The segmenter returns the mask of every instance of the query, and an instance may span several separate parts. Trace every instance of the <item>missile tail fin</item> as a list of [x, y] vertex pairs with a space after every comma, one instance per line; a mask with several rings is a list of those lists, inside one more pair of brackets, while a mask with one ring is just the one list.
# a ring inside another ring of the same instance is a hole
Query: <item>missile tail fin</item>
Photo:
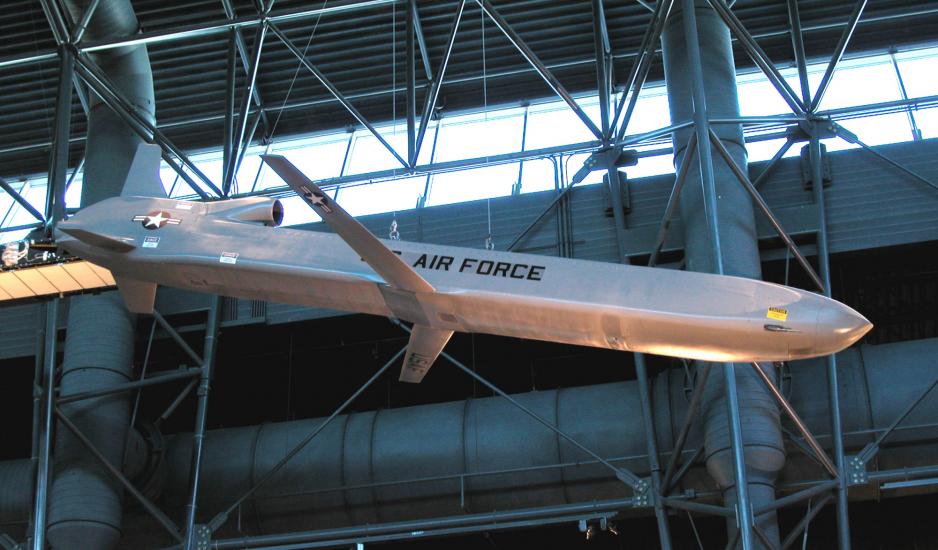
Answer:
[[133, 313], [146, 314], [152, 314], [154, 310], [155, 296], [157, 287], [157, 283], [146, 282], [121, 276], [115, 276], [118, 288], [128, 310]]
[[443, 350], [453, 334], [453, 330], [438, 329], [419, 324], [415, 324], [412, 329], [399, 380], [403, 382], [414, 383], [420, 383], [428, 371]]
[[145, 143], [139, 146], [125, 180], [121, 195], [125, 197], [130, 196], [166, 198], [166, 193], [160, 177], [160, 168], [162, 151], [159, 146]]

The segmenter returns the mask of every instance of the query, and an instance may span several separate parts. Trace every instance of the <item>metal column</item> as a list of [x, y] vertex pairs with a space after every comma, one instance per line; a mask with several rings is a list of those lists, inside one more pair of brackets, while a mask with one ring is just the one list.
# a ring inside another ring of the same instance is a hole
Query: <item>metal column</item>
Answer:
[[44, 314], [44, 338], [42, 355], [44, 363], [43, 368], [44, 373], [41, 379], [41, 406], [34, 408], [34, 414], [39, 412], [39, 418], [34, 419], [39, 428], [36, 433], [38, 439], [34, 505], [32, 541], [34, 550], [44, 550], [47, 512], [47, 504], [51, 473], [50, 470], [52, 438], [52, 423], [54, 400], [55, 376], [57, 348], [57, 334], [56, 330], [59, 299], [54, 299], [46, 303]]
[[197, 547], [195, 537], [195, 520], [197, 509], [197, 500], [206, 426], [208, 399], [209, 394], [220, 319], [222, 298], [214, 297], [209, 308], [207, 317], [200, 377], [197, 392], [198, 398], [191, 461], [189, 485], [190, 489], [188, 501], [186, 505], [185, 542], [184, 550], [192, 550]]

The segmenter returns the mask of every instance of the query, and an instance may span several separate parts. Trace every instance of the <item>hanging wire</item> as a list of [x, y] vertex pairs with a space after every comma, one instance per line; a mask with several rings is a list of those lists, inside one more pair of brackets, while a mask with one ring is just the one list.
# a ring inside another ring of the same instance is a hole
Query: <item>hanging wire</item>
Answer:
[[392, 24], [391, 28], [392, 42], [392, 85], [391, 89], [392, 101], [392, 119], [393, 123], [392, 130], [392, 135], [397, 135], [396, 101], [396, 96], [397, 92], [396, 83], [396, 39], [397, 35], [396, 30], [396, 12], [397, 2], [392, 2]]
[[485, 37], [485, 19], [486, 15], [485, 12], [480, 3], [481, 31], [482, 66], [483, 96], [484, 121], [488, 121], [487, 85], [487, 63]]
[[[297, 60], [297, 65], [286, 94], [282, 103], [270, 132], [270, 138], [273, 139], [282, 114], [289, 99], [299, 74], [302, 64], [301, 60]], [[328, 3], [328, 0], [323, 0], [312, 31], [306, 44], [303, 50], [303, 57], [305, 58], [312, 41], [315, 36], [323, 14]]]
[[486, 250], [494, 250], [495, 246], [494, 245], [492, 234], [491, 215], [491, 198], [487, 198], [487, 212], [488, 230], [487, 235], [484, 246]]

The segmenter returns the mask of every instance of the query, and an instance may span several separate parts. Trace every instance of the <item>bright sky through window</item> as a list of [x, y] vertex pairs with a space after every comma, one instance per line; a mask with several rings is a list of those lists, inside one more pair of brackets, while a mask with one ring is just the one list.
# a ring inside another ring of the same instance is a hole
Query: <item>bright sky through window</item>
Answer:
[[[505, 163], [473, 169], [370, 182], [355, 181], [338, 190], [338, 200], [354, 215], [404, 210], [421, 204], [432, 206], [513, 194], [543, 191], [565, 186], [589, 153], [577, 153]], [[548, 101], [526, 107], [520, 107], [446, 117], [429, 125], [417, 165], [421, 165], [511, 153], [525, 151], [594, 141], [595, 137], [562, 101]], [[366, 129], [305, 138], [276, 141], [269, 150], [286, 156], [315, 181], [400, 168], [400, 162]], [[822, 111], [903, 99], [898, 77], [890, 54], [842, 61], [821, 104]], [[913, 140], [912, 120], [925, 138], [938, 137], [938, 107], [919, 110], [900, 110], [859, 118], [843, 118], [840, 123], [870, 145]], [[938, 96], [938, 47], [897, 53], [896, 58], [908, 98]], [[789, 113], [788, 107], [760, 72], [738, 75], [741, 115], [766, 116]], [[647, 86], [640, 95], [627, 134], [634, 135], [665, 127], [671, 123], [665, 86]], [[267, 148], [251, 147], [237, 171], [235, 190], [240, 193], [283, 187], [283, 182], [259, 160]], [[631, 179], [674, 172], [669, 138], [665, 137], [637, 148], [644, 155], [636, 166], [625, 168]], [[31, 224], [35, 219], [6, 195], [0, 193], [0, 228]], [[757, 132], [747, 132], [749, 161], [771, 159], [785, 139], [757, 139]], [[45, 202], [45, 176], [26, 180], [6, 179], [40, 210]], [[220, 182], [222, 167], [220, 151], [191, 155], [198, 166], [213, 182]], [[406, 126], [399, 123], [377, 128], [384, 139], [406, 158]], [[191, 188], [166, 165], [161, 172], [165, 188], [177, 197], [194, 196]], [[318, 218], [298, 202], [287, 199], [285, 225], [313, 222]], [[598, 99], [594, 96], [577, 98], [583, 109], [599, 127]], [[79, 172], [67, 191], [66, 202], [72, 207], [79, 205], [82, 178]], [[809, 84], [813, 94], [820, 81], [827, 64], [809, 66]], [[795, 92], [801, 92], [796, 70], [789, 68], [780, 71]], [[824, 140], [831, 151], [855, 147], [839, 139]], [[22, 238], [28, 230], [0, 233], [0, 242]], [[603, 174], [594, 171], [581, 185], [601, 182]], [[799, 155], [800, 147], [795, 145], [785, 156]]]

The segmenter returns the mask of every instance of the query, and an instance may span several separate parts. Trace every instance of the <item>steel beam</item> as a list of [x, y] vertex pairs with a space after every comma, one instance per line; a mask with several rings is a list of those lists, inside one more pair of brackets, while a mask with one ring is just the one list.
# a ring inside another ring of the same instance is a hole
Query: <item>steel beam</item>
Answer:
[[359, 123], [367, 129], [395, 158], [405, 168], [410, 166], [381, 135], [378, 131], [349, 101], [328, 79], [282, 32], [277, 26], [271, 23], [269, 28], [301, 63], [346, 109]]
[[199, 383], [197, 391], [197, 407], [189, 475], [189, 491], [188, 498], [185, 508], [184, 543], [184, 550], [194, 550], [199, 547], [196, 540], [196, 517], [203, 450], [203, 445], [205, 437], [209, 395], [218, 336], [223, 298], [215, 295], [212, 300], [207, 313], [203, 351], [203, 358], [199, 370]]
[[[180, 159], [183, 165], [190, 170], [208, 187], [215, 193], [221, 197], [221, 192], [194, 163], [151, 122], [134, 107], [110, 82], [104, 74], [89, 58], [76, 57], [76, 71], [85, 83], [117, 114], [136, 132], [146, 140], [155, 143], [161, 147], [166, 155], [170, 154]], [[183, 171], [178, 170], [183, 178], [192, 181]], [[197, 186], [193, 186], [196, 191], [205, 194]]]
[[[255, 35], [252, 54], [238, 117], [237, 128], [233, 138], [233, 144], [237, 144], [240, 150], [245, 138], [252, 99], [256, 84], [256, 80], [259, 69], [261, 53], [268, 28], [266, 24], [261, 24], [258, 28]], [[225, 196], [229, 195], [230, 188], [233, 181], [237, 162], [235, 158], [229, 157], [229, 164], [224, 171], [226, 178], [223, 184], [222, 191]]]
[[179, 334], [166, 320], [158, 311], [154, 310], [153, 315], [156, 321], [180, 347], [198, 366], [202, 367], [204, 364], [203, 358], [198, 356]]
[[674, 0], [660, 0], [657, 5], [640, 47], [638, 56], [634, 59], [629, 75], [625, 82], [625, 89], [616, 108], [612, 123], [612, 128], [616, 126], [628, 96], [628, 105], [616, 135], [616, 141], [621, 141], [624, 137], [634, 109], [637, 104], [638, 96], [647, 78], [653, 58], [655, 57], [660, 37], [674, 4]]
[[806, 107], [794, 92], [782, 76], [774, 64], [731, 10], [720, 0], [707, 0], [717, 14], [737, 38], [750, 57], [765, 75], [795, 114], [805, 114]]
[[46, 0], [39, 0], [40, 5], [57, 46], [65, 43], [68, 39], [68, 30], [58, 6], [54, 1]]
[[660, 547], [665, 550], [671, 550], [671, 540], [666, 510], [663, 501], [661, 471], [658, 450], [657, 437], [654, 422], [652, 401], [644, 353], [634, 353], [635, 363], [645, 436], [650, 472], [652, 496], [659, 536]]
[[787, 139], [786, 141], [773, 156], [760, 173], [752, 183], [754, 188], [758, 189], [765, 183], [778, 163], [790, 149], [794, 145], [794, 141]]
[[499, 13], [495, 9], [489, 0], [476, 0], [482, 9], [496, 25], [548, 85], [571, 109], [597, 139], [603, 140], [603, 134], [596, 126], [558, 79], [553, 74], [549, 69], [537, 56]]
[[[834, 459], [837, 471], [836, 502], [838, 538], [839, 550], [849, 550], [851, 545], [848, 504], [848, 480], [846, 474], [846, 468], [842, 422], [840, 408], [839, 385], [836, 356], [832, 354], [826, 358], [829, 407], [831, 416], [831, 434], [834, 451]], [[812, 188], [818, 213], [818, 227], [817, 240], [819, 267], [825, 296], [832, 297], [829, 255], [829, 246], [827, 225], [826, 204], [823, 183], [822, 150], [820, 140], [815, 128], [809, 144], [809, 148], [812, 173]]]
[[426, 78], [428, 82], [433, 80], [433, 74], [429, 55], [418, 10], [416, 1], [409, 2], [414, 23], [414, 27], [417, 41]]
[[811, 100], [810, 87], [808, 77], [806, 56], [804, 48], [803, 31], [802, 31], [798, 0], [787, 0], [789, 23], [791, 31], [791, 37], [794, 55], [799, 76], [799, 80], [801, 91], [802, 105], [810, 105]]
[[[695, 8], [695, 0], [682, 0], [683, 27], [691, 75], [695, 129], [698, 141], [698, 155], [712, 249], [716, 274], [725, 274], [719, 228], [717, 196], [710, 137], [709, 115], [704, 85], [700, 47]], [[753, 532], [754, 520], [750, 503], [740, 412], [737, 390], [735, 369], [733, 363], [723, 363], [723, 370], [729, 431], [734, 468], [737, 506], [736, 515], [743, 550], [751, 550], [753, 546]], [[729, 164], [736, 166], [731, 158]]]
[[40, 222], [44, 224], [46, 220], [44, 216], [19, 193], [11, 187], [7, 181], [0, 177], [0, 187], [18, 204]]
[[839, 475], [838, 470], [800, 417], [778, 388], [764, 371], [758, 363], [754, 362], [752, 366], [762, 382], [773, 396], [779, 405], [791, 419], [817, 459], [833, 478], [837, 478]]
[[680, 195], [688, 172], [697, 150], [697, 133], [692, 133], [685, 150], [685, 157], [677, 174], [659, 228], [647, 266], [652, 267], [656, 266], [658, 257], [664, 245], [674, 212], [677, 208]]
[[859, 21], [863, 11], [867, 4], [867, 0], [858, 0], [852, 13], [843, 31], [813, 99], [809, 111], [813, 113], [817, 110], [827, 90], [837, 66], [840, 62]]
[[71, 42], [74, 46], [80, 44], [83, 38], [91, 19], [102, 0], [92, 0], [85, 8], [81, 18], [72, 33]]
[[236, 71], [235, 67], [237, 54], [236, 43], [236, 30], [230, 30], [228, 39], [226, 73], [225, 114], [224, 123], [223, 146], [222, 150], [223, 156], [223, 186], [228, 186], [234, 175], [229, 175], [229, 171], [232, 164], [232, 158], [235, 154], [236, 149], [234, 143], [236, 79]]
[[406, 346], [396, 353], [376, 372], [348, 398], [325, 420], [296, 445], [275, 465], [262, 476], [246, 491], [227, 508], [214, 516], [208, 525], [213, 532], [222, 526], [233, 512], [248, 498], [252, 496], [256, 491], [268, 481], [301, 451], [339, 415], [403, 356], [406, 350]]
[[611, 110], [611, 50], [604, 8], [603, 0], [591, 0], [594, 47], [596, 58], [597, 87], [599, 96], [600, 114], [603, 139], [608, 140], [610, 136]]
[[60, 47], [60, 67], [54, 124], [53, 146], [50, 155], [50, 166], [49, 170], [45, 211], [45, 217], [50, 226], [64, 218], [65, 214], [65, 201], [66, 179], [68, 166], [72, 107], [72, 93], [74, 74], [74, 54], [68, 47]]
[[40, 392], [41, 407], [39, 419], [33, 421], [39, 423], [38, 432], [37, 458], [35, 471], [34, 504], [32, 514], [32, 530], [33, 547], [41, 550], [45, 548], [45, 536], [48, 507], [48, 497], [51, 475], [51, 452], [53, 432], [53, 410], [55, 406], [54, 384], [57, 361], [57, 327], [59, 298], [54, 298], [46, 303], [44, 311], [44, 338], [42, 355], [44, 362], [44, 374], [41, 388], [33, 389]]
[[710, 138], [713, 146], [717, 151], [742, 185], [750, 195], [754, 202], [768, 219], [776, 231], [819, 290], [824, 290], [824, 285], [820, 278], [794, 242], [771, 211], [767, 204], [749, 180], [747, 175], [738, 167], [716, 134], [711, 129]]
[[874, 156], [923, 183], [937, 190], [938, 190], [938, 184], [933, 182], [884, 155], [859, 139], [856, 135], [836, 123], [833, 123], [833, 129], [836, 135], [848, 143], [856, 144]]
[[818, 502], [813, 505], [809, 502], [808, 508], [806, 514], [785, 538], [782, 542], [781, 546], [782, 550], [786, 550], [794, 545], [798, 538], [807, 528], [810, 523], [824, 507], [833, 497], [830, 495], [824, 495]]
[[416, 15], [416, 0], [406, 0], [405, 29], [406, 38], [405, 43], [405, 74], [405, 96], [406, 110], [408, 165], [412, 167], [416, 164], [416, 70], [416, 25], [415, 21]]
[[141, 388], [173, 381], [187, 379], [198, 376], [202, 370], [201, 368], [190, 368], [182, 370], [160, 374], [115, 386], [102, 389], [72, 394], [60, 395], [56, 403], [61, 405], [77, 401], [130, 391]]
[[426, 131], [435, 110], [441, 88], [445, 77], [445, 73], [450, 59], [455, 41], [455, 37], [465, 8], [466, 0], [460, 0], [450, 28], [443, 56], [440, 61], [439, 67], [431, 83], [424, 100], [424, 105], [415, 143], [415, 159], [419, 157]]
[[[240, 29], [234, 28], [229, 31], [234, 33], [235, 41], [235, 45], [242, 63], [242, 67], [247, 75], [250, 71], [250, 67], [248, 51], [242, 33], [241, 35]], [[231, 20], [236, 19], [236, 13], [234, 7], [231, 3], [231, 0], [222, 0], [223, 8], [227, 17]], [[264, 102], [256, 85], [252, 94], [255, 103], [258, 107], [263, 108]], [[267, 120], [265, 112], [262, 116], [266, 128], [270, 128]]]
[[678, 477], [674, 474], [678, 463], [694, 420], [698, 413], [707, 381], [713, 365], [712, 363], [703, 363], [702, 370], [698, 369], [701, 374], [692, 395], [686, 414], [669, 459], [662, 482], [663, 492], [668, 493]]

